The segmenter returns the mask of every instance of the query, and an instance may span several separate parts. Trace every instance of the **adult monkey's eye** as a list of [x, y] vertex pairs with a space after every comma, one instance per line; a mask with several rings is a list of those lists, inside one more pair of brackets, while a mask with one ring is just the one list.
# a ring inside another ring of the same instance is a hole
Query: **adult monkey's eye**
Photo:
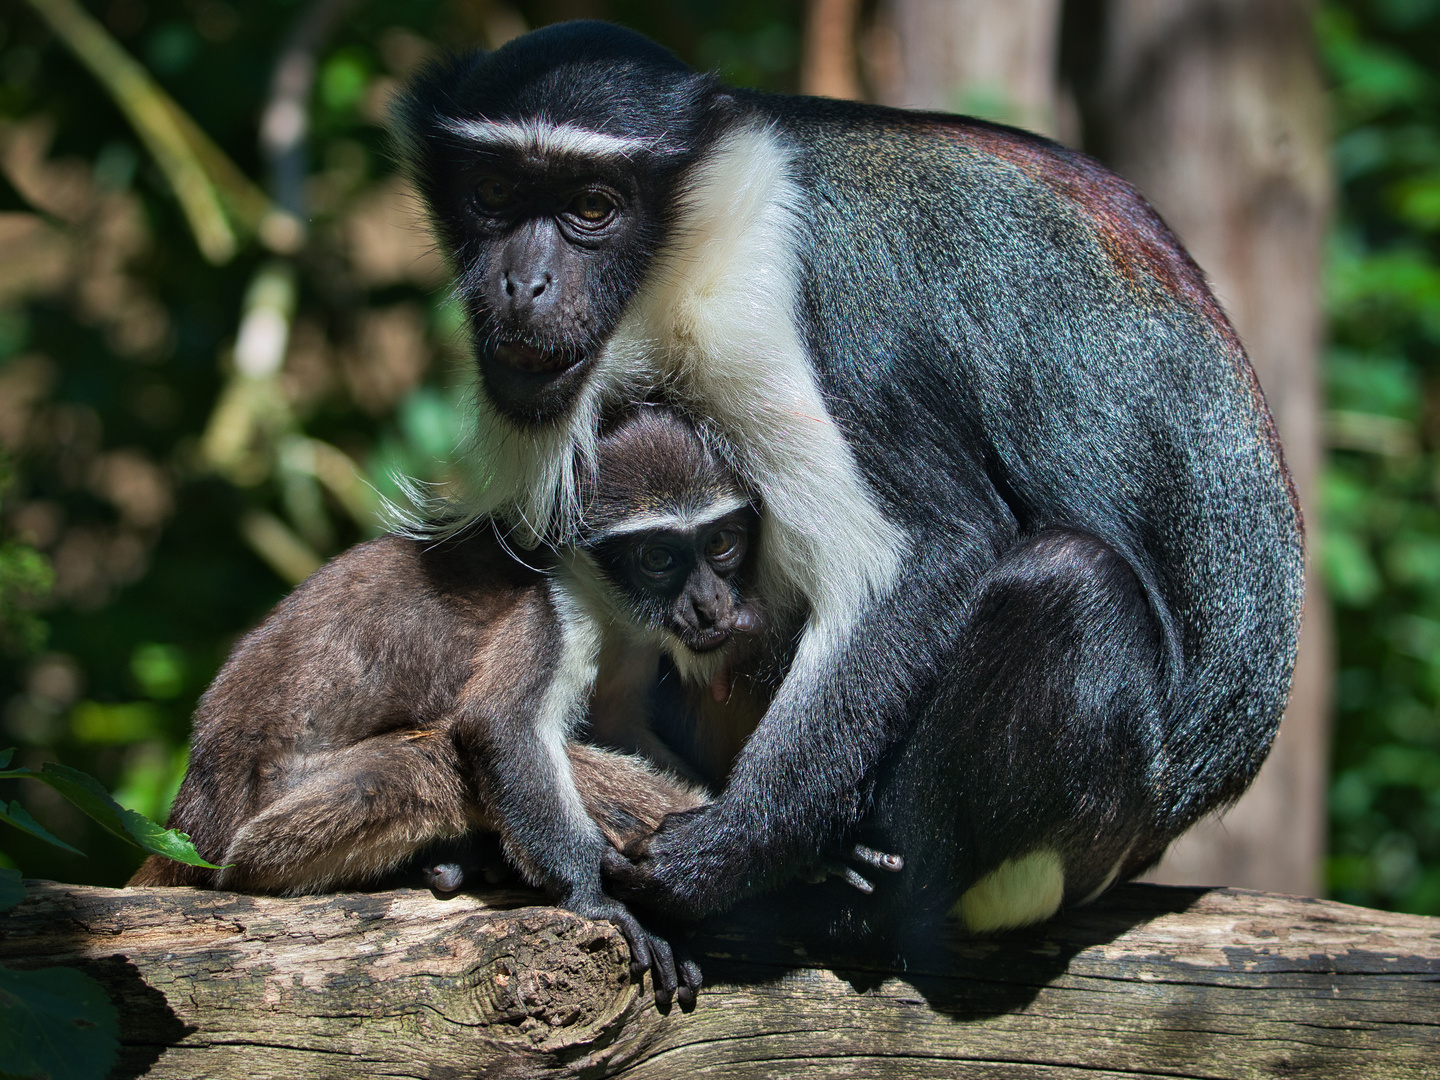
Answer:
[[514, 200], [515, 184], [501, 177], [487, 176], [481, 178], [476, 185], [476, 199], [482, 208], [488, 211], [498, 211], [507, 207]]
[[712, 533], [707, 539], [705, 548], [707, 557], [713, 560], [722, 561], [734, 559], [743, 551], [745, 542], [744, 534], [737, 529], [725, 528]]
[[677, 561], [674, 555], [668, 548], [660, 546], [650, 546], [642, 549], [639, 555], [639, 561], [643, 570], [652, 575], [662, 575], [667, 573], [675, 567]]
[[573, 199], [567, 208], [568, 212], [589, 225], [599, 225], [608, 221], [617, 209], [615, 201], [602, 191], [592, 189], [582, 192]]

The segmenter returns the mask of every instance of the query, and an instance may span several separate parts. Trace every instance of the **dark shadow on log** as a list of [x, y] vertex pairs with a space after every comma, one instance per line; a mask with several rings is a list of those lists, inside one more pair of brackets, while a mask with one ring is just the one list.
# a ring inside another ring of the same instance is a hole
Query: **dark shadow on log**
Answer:
[[1073, 909], [1041, 925], [992, 935], [969, 936], [953, 926], [930, 950], [909, 952], [893, 959], [858, 954], [806, 930], [805, 919], [824, 906], [821, 890], [846, 886], [827, 883], [795, 887], [748, 903], [701, 926], [690, 943], [709, 983], [752, 986], [772, 983], [795, 971], [816, 966], [830, 969], [857, 993], [872, 993], [898, 973], [922, 995], [928, 1007], [959, 1022], [995, 1017], [1027, 1008], [1038, 994], [1068, 970], [1074, 958], [1087, 949], [1107, 945], [1139, 926], [1161, 916], [1183, 914], [1208, 892], [1204, 888], [1121, 886], [1091, 905]]
[[139, 969], [124, 956], [116, 955], [104, 959], [75, 965], [80, 970], [94, 978], [103, 986], [118, 1012], [121, 1049], [117, 1062], [109, 1075], [109, 1080], [133, 1080], [146, 1074], [166, 1050], [198, 1030], [196, 1026], [183, 1024], [171, 1008], [163, 994], [147, 983]]
[[77, 960], [93, 942], [93, 932], [74, 920], [58, 919], [46, 925], [43, 951], [31, 955], [5, 959], [5, 965], [21, 969], [61, 966], [73, 968], [96, 980], [116, 1009], [120, 1042], [119, 1054], [108, 1080], [130, 1080], [145, 1075], [166, 1050], [197, 1030], [194, 1026], [186, 1026], [173, 1011], [163, 993], [149, 984], [140, 970], [123, 954]]

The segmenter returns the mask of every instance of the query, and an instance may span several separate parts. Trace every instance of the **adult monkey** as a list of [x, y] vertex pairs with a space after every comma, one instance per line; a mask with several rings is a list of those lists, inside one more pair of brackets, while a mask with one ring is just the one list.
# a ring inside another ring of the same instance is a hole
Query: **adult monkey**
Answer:
[[715, 805], [672, 818], [627, 860], [610, 860], [611, 890], [671, 915], [703, 916], [792, 877], [865, 821], [879, 847], [905, 854], [908, 867], [857, 920], [870, 927], [926, 927], [953, 906], [975, 930], [1033, 922], [1145, 868], [1194, 820], [1240, 795], [1263, 761], [1287, 697], [1302, 604], [1302, 525], [1269, 414], [1239, 342], [1189, 257], [1136, 191], [1089, 159], [1033, 135], [964, 118], [729, 89], [637, 35], [601, 23], [571, 23], [534, 32], [494, 52], [443, 60], [418, 78], [399, 108], [405, 152], [456, 267], [482, 374], [480, 460], [488, 480], [475, 512], [496, 512], [531, 529], [535, 541], [568, 542], [601, 415], [637, 400], [666, 399], [705, 423], [764, 506], [760, 588], [800, 629], [794, 662]]

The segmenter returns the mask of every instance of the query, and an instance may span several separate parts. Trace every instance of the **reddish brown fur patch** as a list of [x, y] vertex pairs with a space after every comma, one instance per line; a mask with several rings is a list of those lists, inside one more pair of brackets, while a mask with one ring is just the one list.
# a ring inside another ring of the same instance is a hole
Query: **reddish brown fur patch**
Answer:
[[1202, 272], [1147, 200], [1133, 186], [1085, 155], [1027, 133], [966, 118], [929, 114], [916, 119], [930, 133], [951, 139], [985, 156], [1005, 161], [1018, 169], [1026, 178], [1053, 191], [1082, 215], [1118, 277], [1140, 288], [1151, 282], [1200, 313], [1221, 337], [1234, 366], [1243, 375], [1261, 422], [1260, 438], [1271, 448], [1285, 481], [1290, 502], [1303, 530], [1303, 520], [1297, 493], [1283, 461], [1283, 451], [1265, 396], [1238, 336], [1209, 287]]
[[1148, 279], [1197, 310], [1224, 335], [1228, 346], [1241, 352], [1241, 344], [1210, 291], [1202, 273], [1152, 207], [1134, 187], [1084, 155], [1029, 134], [969, 120], [930, 117], [929, 130], [972, 148], [979, 154], [1009, 162], [1033, 182], [1047, 187], [1079, 211], [1091, 223], [1092, 231], [1120, 277], [1138, 284]]

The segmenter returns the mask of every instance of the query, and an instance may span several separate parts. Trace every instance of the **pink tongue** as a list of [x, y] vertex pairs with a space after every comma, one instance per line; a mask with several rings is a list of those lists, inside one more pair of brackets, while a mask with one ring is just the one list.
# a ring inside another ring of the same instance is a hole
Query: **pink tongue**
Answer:
[[723, 703], [729, 699], [731, 691], [731, 674], [728, 667], [723, 667], [715, 673], [712, 680], [711, 691], [713, 699], [718, 702]]

